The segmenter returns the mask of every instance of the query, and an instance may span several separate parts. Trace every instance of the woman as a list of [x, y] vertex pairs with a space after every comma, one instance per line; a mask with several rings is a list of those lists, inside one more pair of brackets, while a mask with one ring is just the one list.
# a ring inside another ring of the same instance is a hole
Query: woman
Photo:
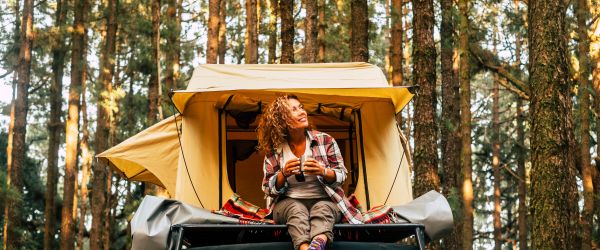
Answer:
[[338, 145], [330, 135], [310, 129], [307, 113], [298, 98], [293, 95], [284, 95], [277, 98], [266, 108], [258, 127], [259, 149], [266, 153], [263, 167], [264, 175], [262, 189], [266, 193], [267, 205], [273, 213], [273, 219], [278, 223], [287, 224], [295, 249], [325, 249], [327, 244], [333, 241], [332, 227], [342, 216], [348, 223], [362, 224], [361, 214], [347, 200], [341, 187], [346, 177], [347, 172]]

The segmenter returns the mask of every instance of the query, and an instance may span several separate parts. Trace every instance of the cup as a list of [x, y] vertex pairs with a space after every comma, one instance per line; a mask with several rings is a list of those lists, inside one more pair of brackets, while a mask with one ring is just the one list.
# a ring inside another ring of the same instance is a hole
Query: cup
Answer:
[[303, 182], [305, 181], [305, 177], [303, 172], [304, 167], [304, 163], [306, 159], [306, 158], [303, 154], [300, 158], [300, 166], [299, 173], [295, 174], [295, 177], [298, 182]]

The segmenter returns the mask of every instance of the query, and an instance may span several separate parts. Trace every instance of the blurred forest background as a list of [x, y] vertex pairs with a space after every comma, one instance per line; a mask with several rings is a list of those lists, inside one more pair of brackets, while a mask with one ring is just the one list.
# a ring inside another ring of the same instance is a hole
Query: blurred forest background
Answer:
[[600, 3], [596, 0], [482, 0], [478, 1], [458, 0], [301, 0], [101, 0], [5, 0], [0, 2], [0, 83], [8, 100], [1, 103], [0, 156], [0, 200], [3, 248], [10, 249], [121, 249], [130, 246], [128, 222], [145, 193], [162, 193], [159, 187], [129, 182], [92, 157], [173, 113], [167, 94], [171, 89], [184, 89], [195, 65], [207, 63], [304, 63], [365, 61], [381, 67], [392, 85], [420, 85], [420, 92], [398, 117], [413, 149], [413, 182], [415, 197], [433, 188], [447, 196], [455, 213], [455, 231], [441, 241], [430, 243], [432, 249], [528, 249], [588, 249], [600, 247], [600, 185], [598, 136], [600, 129]]

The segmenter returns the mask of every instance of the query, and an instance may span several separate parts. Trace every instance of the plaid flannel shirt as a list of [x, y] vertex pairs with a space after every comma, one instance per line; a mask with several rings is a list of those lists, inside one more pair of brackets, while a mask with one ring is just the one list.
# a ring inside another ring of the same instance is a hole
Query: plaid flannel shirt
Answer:
[[[333, 137], [325, 133], [313, 130], [308, 130], [307, 133], [310, 143], [310, 149], [314, 159], [321, 163], [325, 167], [335, 172], [336, 176], [335, 182], [331, 183], [326, 183], [321, 176], [317, 176], [317, 178], [332, 201], [336, 204], [343, 216], [343, 221], [352, 224], [363, 224], [363, 218], [360, 210], [353, 206], [346, 197], [341, 186], [347, 175], [347, 171], [344, 165], [342, 156], [339, 148]], [[281, 189], [276, 188], [277, 175], [281, 169], [281, 160], [283, 156], [282, 147], [281, 145], [273, 151], [265, 156], [263, 167], [264, 176], [262, 184], [262, 189], [266, 195], [267, 206], [271, 212], [280, 194], [285, 194], [288, 186], [287, 181]]]

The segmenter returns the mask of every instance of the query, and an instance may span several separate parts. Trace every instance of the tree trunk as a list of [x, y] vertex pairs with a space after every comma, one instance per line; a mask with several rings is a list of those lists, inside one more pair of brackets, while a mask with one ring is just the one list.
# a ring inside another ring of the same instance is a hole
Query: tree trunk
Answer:
[[471, 151], [471, 98], [470, 87], [469, 42], [469, 22], [468, 18], [469, 8], [469, 0], [459, 0], [458, 5], [460, 14], [459, 17], [459, 50], [460, 64], [459, 73], [460, 89], [461, 129], [461, 160], [463, 181], [462, 186], [463, 210], [463, 228], [462, 232], [463, 236], [463, 249], [472, 249], [473, 239], [473, 195]]
[[524, 109], [521, 98], [517, 96], [516, 98], [517, 112], [517, 146], [519, 147], [517, 159], [518, 173], [519, 178], [518, 191], [519, 203], [518, 207], [519, 241], [519, 249], [527, 250], [527, 235], [528, 231], [527, 220], [527, 207], [526, 203], [527, 191], [527, 184], [526, 182], [527, 178], [525, 168], [526, 153], [525, 142], [525, 135], [524, 126], [525, 118]]
[[112, 171], [107, 171], [107, 183], [105, 191], [107, 195], [106, 201], [106, 205], [104, 209], [103, 214], [106, 219], [102, 225], [104, 229], [102, 229], [106, 232], [103, 236], [103, 242], [104, 250], [110, 250], [111, 234], [111, 226], [114, 220], [111, 215], [111, 211], [113, 207], [114, 198], [112, 192], [112, 187], [113, 183], [112, 181], [113, 175]]
[[[152, 16], [152, 25], [153, 29], [152, 36], [152, 60], [154, 64], [152, 72], [150, 76], [148, 87], [148, 106], [147, 121], [146, 125], [150, 126], [163, 119], [163, 116], [161, 102], [162, 91], [160, 78], [161, 80], [160, 53], [160, 18], [161, 0], [153, 0], [151, 8]], [[163, 193], [163, 189], [151, 183], [146, 183], [145, 188], [145, 194], [150, 194], [154, 195]], [[215, 62], [216, 64], [216, 45], [215, 47]], [[114, 118], [111, 114], [111, 122]], [[108, 145], [113, 145], [110, 141]], [[109, 133], [112, 137], [113, 133]]]
[[[17, 92], [15, 104], [12, 150], [12, 159], [10, 171], [7, 172], [7, 187], [20, 194], [23, 186], [21, 176], [21, 172], [25, 166], [26, 148], [26, 144], [25, 140], [26, 132], [28, 104], [28, 88], [30, 81], [31, 57], [32, 46], [34, 37], [33, 28], [33, 0], [25, 0], [24, 2], [21, 26], [19, 55], [17, 65]], [[14, 249], [23, 245], [22, 230], [21, 225], [22, 215], [21, 211], [22, 201], [20, 197], [13, 199], [9, 199], [5, 201], [4, 226], [4, 243], [5, 249]]]
[[280, 64], [289, 64], [294, 63], [294, 50], [293, 46], [294, 40], [294, 29], [293, 6], [293, 1], [281, 1], [279, 4], [279, 14], [281, 18], [281, 55]]
[[279, 7], [278, 0], [269, 0], [269, 7], [270, 11], [269, 18], [269, 24], [268, 28], [269, 32], [268, 49], [268, 64], [272, 64], [276, 63], [277, 55], [276, 56], [277, 38], [277, 25], [278, 11]]
[[[154, 63], [150, 77], [148, 88], [148, 108], [147, 121], [146, 125], [148, 126], [152, 125], [158, 121], [162, 115], [160, 104], [160, 77], [161, 79], [160, 72], [161, 71], [160, 64], [160, 7], [161, 5], [160, 0], [152, 0], [152, 4], [151, 8], [152, 14], [152, 62]], [[215, 56], [216, 54], [216, 45], [215, 47]], [[216, 63], [216, 56], [215, 61]]]
[[[92, 162], [93, 156], [90, 150], [89, 143], [89, 123], [87, 113], [86, 91], [87, 87], [86, 81], [82, 81], [81, 91], [82, 95], [81, 97], [82, 133], [82, 137], [80, 143], [82, 176], [80, 194], [81, 198], [80, 207], [80, 216], [77, 237], [77, 249], [82, 250], [83, 248], [83, 242], [88, 202], [88, 185], [90, 174], [90, 167]], [[85, 64], [82, 73], [82, 79], [87, 79], [87, 64]], [[84, 43], [84, 48], [87, 48], [87, 36]], [[86, 61], [86, 55], [85, 52], [83, 60]]]
[[48, 126], [48, 157], [44, 217], [45, 221], [44, 228], [44, 240], [43, 244], [45, 250], [54, 249], [54, 244], [56, 209], [56, 199], [58, 175], [58, 152], [60, 147], [61, 131], [63, 128], [61, 120], [62, 114], [62, 82], [64, 71], [65, 57], [67, 50], [64, 38], [66, 34], [65, 22], [67, 10], [66, 2], [58, 0], [56, 4], [56, 12], [55, 27], [59, 32], [54, 37], [52, 49], [53, 60], [52, 64], [53, 80], [50, 89], [50, 114]]
[[327, 23], [325, 13], [326, 7], [327, 9], [327, 4], [325, 0], [316, 0], [320, 2], [318, 2], [318, 9], [319, 7], [318, 13], [319, 17], [318, 22], [318, 34], [317, 38], [318, 44], [318, 62], [320, 63], [324, 63], [325, 61], [326, 47], [325, 38], [325, 34], [327, 27]]
[[[502, 173], [500, 167], [500, 129], [499, 106], [499, 80], [498, 74], [494, 74], [493, 92], [492, 115], [493, 130], [492, 135], [492, 165], [494, 181], [493, 180], [494, 192], [494, 210], [493, 214], [494, 234], [494, 250], [500, 250], [502, 246], [502, 233], [501, 210], [501, 192], [500, 185]], [[494, 39], [494, 43], [496, 43], [495, 38]]]
[[368, 36], [369, 23], [368, 16], [368, 4], [366, 0], [351, 0], [351, 26], [350, 30], [351, 34], [351, 44], [350, 48], [351, 52], [351, 62], [368, 62], [369, 58], [368, 41], [369, 43]]
[[[25, 153], [26, 149], [25, 136], [27, 128], [28, 91], [30, 78], [31, 60], [31, 52], [33, 41], [33, 0], [25, 0], [24, 2], [22, 19], [21, 24], [19, 57], [17, 63], [17, 91], [16, 98], [14, 102], [14, 115], [13, 119], [14, 123], [12, 131], [13, 136], [11, 145], [8, 146], [7, 151], [11, 151], [11, 159], [8, 161], [11, 166], [7, 170], [6, 182], [7, 188], [11, 189], [20, 194], [22, 193], [23, 182], [21, 178], [21, 173], [25, 165]], [[4, 215], [4, 249], [13, 249], [22, 245], [22, 232], [21, 223], [22, 219], [21, 208], [22, 201], [20, 197], [13, 197], [5, 202]]]
[[217, 62], [218, 43], [219, 27], [220, 0], [209, 0], [209, 14], [208, 27], [207, 50], [207, 60], [206, 58], [208, 64], [216, 64]]
[[442, 115], [440, 124], [443, 174], [443, 193], [451, 202], [451, 204], [457, 204], [459, 207], [453, 207], [454, 223], [454, 231], [443, 239], [445, 249], [461, 249], [462, 211], [461, 201], [459, 193], [460, 187], [460, 139], [459, 135], [460, 115], [460, 101], [458, 75], [458, 65], [455, 59], [456, 47], [456, 38], [454, 34], [455, 28], [455, 21], [453, 17], [453, 4], [452, 0], [441, 0], [440, 2], [442, 19], [440, 28], [441, 48], [441, 64], [442, 96]]
[[590, 139], [590, 121], [589, 117], [590, 113], [590, 93], [591, 87], [589, 82], [590, 70], [590, 60], [589, 56], [590, 48], [590, 44], [588, 35], [589, 9], [588, 0], [578, 0], [576, 4], [576, 15], [577, 19], [579, 40], [578, 44], [579, 74], [578, 80], [579, 84], [579, 111], [581, 140], [580, 144], [581, 174], [583, 185], [584, 206], [581, 217], [581, 250], [591, 249], [591, 244], [592, 226], [594, 211], [594, 190], [592, 180], [591, 168]]
[[78, 171], [77, 167], [79, 134], [79, 120], [81, 89], [84, 80], [83, 75], [83, 70], [86, 63], [83, 59], [84, 57], [84, 45], [86, 33], [86, 23], [87, 0], [80, 0], [76, 2], [75, 11], [75, 17], [73, 27], [72, 40], [71, 67], [71, 81], [69, 89], [68, 114], [66, 125], [65, 140], [66, 138], [65, 159], [65, 163], [63, 195], [63, 203], [61, 217], [61, 232], [60, 249], [73, 249], [74, 245], [74, 222], [73, 213], [76, 178]]
[[318, 43], [318, 11], [317, 0], [304, 0], [306, 10], [305, 27], [305, 40], [304, 57], [303, 59], [304, 63], [315, 63], [317, 59], [318, 46], [317, 41]]
[[[117, 10], [118, 0], [108, 0], [108, 14], [106, 22], [106, 34], [103, 38], [103, 47], [101, 55], [101, 72], [99, 81], [100, 85], [97, 93], [99, 97], [97, 109], [97, 121], [95, 137], [95, 152], [102, 152], [108, 148], [108, 141], [111, 117], [111, 108], [105, 104], [110, 102], [110, 97], [112, 94], [112, 83], [115, 67], [115, 56], [117, 25]], [[107, 205], [107, 173], [108, 167], [104, 161], [97, 161], [92, 166], [93, 174], [91, 210], [92, 210], [92, 223], [90, 235], [90, 249], [95, 250], [104, 249], [103, 243], [104, 234], [110, 232], [104, 232], [104, 223], [108, 218], [104, 215], [104, 210]]]
[[[592, 62], [593, 67], [592, 76], [592, 82], [594, 93], [594, 102], [593, 107], [595, 118], [595, 132], [597, 140], [596, 147], [595, 168], [592, 168], [593, 177], [593, 185], [596, 189], [596, 193], [600, 193], [600, 174], [598, 170], [600, 167], [600, 143], [598, 143], [598, 139], [600, 136], [600, 70], [600, 54], [597, 49], [592, 55]], [[595, 195], [595, 210], [597, 222], [600, 222], [600, 195]], [[592, 48], [600, 48], [600, 34], [594, 33], [591, 39]], [[597, 30], [598, 26], [600, 26], [600, 21], [596, 20], [593, 25], [593, 30]], [[600, 245], [600, 239], [596, 238], [595, 242], [596, 246]], [[593, 14], [597, 15], [600, 10], [596, 8]]]
[[414, 58], [413, 70], [414, 74], [414, 85], [420, 85], [419, 95], [415, 96], [414, 125], [414, 130], [415, 146], [413, 158], [414, 162], [415, 179], [414, 184], [414, 197], [418, 197], [431, 190], [439, 190], [439, 178], [437, 174], [437, 127], [435, 121], [436, 108], [437, 104], [436, 90], [436, 77], [435, 68], [436, 52], [433, 37], [434, 19], [433, 4], [433, 0], [413, 0], [413, 10], [414, 16], [413, 20], [414, 34], [413, 36]]
[[[527, 176], [525, 168], [525, 164], [527, 155], [527, 150], [525, 146], [525, 116], [523, 103], [523, 99], [518, 95], [516, 95], [517, 123], [517, 147], [519, 148], [517, 158], [517, 170], [519, 178], [518, 191], [519, 202], [518, 209], [518, 219], [519, 231], [518, 235], [519, 241], [519, 249], [526, 250], [528, 245], [527, 242], [528, 229], [527, 220]], [[515, 43], [515, 66], [518, 70], [521, 65], [521, 55], [522, 41], [520, 36], [517, 36]], [[519, 6], [519, 2], [516, 0], [515, 5], [516, 12], [518, 16], [522, 16]], [[520, 79], [522, 74], [518, 73], [515, 76]], [[519, 69], [517, 72], [521, 72]]]
[[257, 2], [259, 0], [245, 0], [246, 14], [246, 26], [245, 49], [245, 64], [256, 64], [258, 61], [258, 37]]
[[219, 64], [225, 64], [225, 57], [227, 49], [226, 36], [227, 31], [226, 28], [227, 6], [227, 1], [223, 0], [224, 1], [220, 1], [220, 6], [219, 11], [220, 9], [219, 22], [219, 35], [218, 58]]
[[528, 17], [529, 23], [529, 41], [530, 75], [529, 82], [531, 86], [530, 107], [531, 137], [531, 160], [532, 164], [531, 175], [531, 205], [530, 209], [532, 218], [531, 230], [532, 248], [537, 249], [574, 249], [578, 247], [578, 223], [577, 192], [575, 179], [574, 158], [570, 151], [573, 134], [573, 121], [571, 115], [572, 106], [570, 96], [571, 87], [567, 46], [566, 41], [566, 19], [567, 3], [561, 0], [537, 1], [529, 1]]
[[167, 65], [165, 81], [166, 90], [169, 91], [178, 89], [180, 74], [180, 54], [181, 50], [180, 41], [181, 26], [180, 11], [180, 1], [176, 0], [168, 0], [166, 27], [168, 31], [167, 36], [167, 42], [165, 51], [166, 55]]
[[402, 65], [402, 58], [403, 44], [402, 37], [403, 33], [402, 24], [402, 0], [392, 0], [391, 10], [392, 22], [391, 36], [390, 61], [392, 77], [392, 82], [393, 86], [401, 86], [403, 82]]

